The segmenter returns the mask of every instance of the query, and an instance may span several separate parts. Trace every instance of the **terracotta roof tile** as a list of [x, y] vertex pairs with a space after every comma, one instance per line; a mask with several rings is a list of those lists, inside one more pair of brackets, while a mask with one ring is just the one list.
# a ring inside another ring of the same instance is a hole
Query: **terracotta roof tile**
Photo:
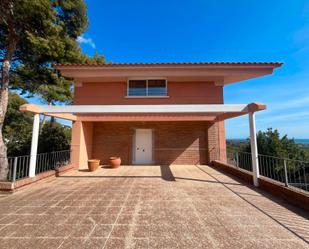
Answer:
[[90, 64], [72, 64], [68, 63], [62, 64], [54, 64], [54, 67], [78, 66], [82, 66], [103, 67], [110, 67], [131, 66], [176, 66], [199, 65], [204, 66], [202, 65], [217, 66], [270, 66], [279, 67], [284, 63], [278, 62], [172, 62], [168, 63], [112, 63]]

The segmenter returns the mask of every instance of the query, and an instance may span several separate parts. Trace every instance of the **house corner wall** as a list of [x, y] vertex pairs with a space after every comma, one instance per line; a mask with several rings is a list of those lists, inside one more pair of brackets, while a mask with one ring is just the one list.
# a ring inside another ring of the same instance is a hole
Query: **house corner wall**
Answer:
[[219, 160], [225, 162], [226, 162], [226, 149], [225, 132], [224, 121], [219, 121], [221, 122], [210, 123], [208, 124], [207, 129], [206, 136], [207, 134], [207, 146], [208, 148], [207, 163], [210, 163], [215, 160]]
[[73, 123], [72, 130], [71, 154], [71, 158], [72, 164], [75, 168], [81, 169], [85, 169], [89, 166], [87, 166], [87, 162], [92, 156], [92, 150], [93, 128], [93, 123], [91, 122], [85, 122], [77, 121]]
[[82, 126], [80, 121], [76, 121], [72, 124], [71, 149], [71, 162], [75, 169], [79, 167], [79, 162], [80, 146], [80, 142], [81, 130]]
[[219, 160], [223, 162], [225, 162], [227, 161], [226, 148], [226, 143], [225, 130], [225, 126], [224, 121], [220, 121], [219, 123], [218, 121], [218, 130], [219, 148]]

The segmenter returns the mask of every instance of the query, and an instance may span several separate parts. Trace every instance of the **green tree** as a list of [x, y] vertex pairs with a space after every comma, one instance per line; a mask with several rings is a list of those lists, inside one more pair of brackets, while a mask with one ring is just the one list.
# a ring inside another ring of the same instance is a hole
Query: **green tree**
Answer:
[[[257, 135], [257, 139], [258, 153], [262, 155], [266, 155], [281, 158], [305, 161], [309, 161], [309, 153], [296, 144], [294, 139], [289, 139], [286, 134], [282, 137], [280, 137], [280, 134], [277, 129], [273, 130], [272, 128], [269, 128], [265, 131], [259, 131]], [[249, 142], [242, 147], [242, 151], [248, 152], [252, 151], [251, 150]]]
[[33, 116], [29, 113], [20, 112], [18, 107], [28, 102], [15, 93], [9, 93], [9, 101], [8, 108], [4, 123], [3, 135], [4, 137], [5, 143], [7, 147], [7, 152], [9, 156], [13, 156], [28, 155], [30, 151], [31, 137]]
[[0, 0], [0, 60], [2, 71], [2, 77], [0, 89], [0, 179], [6, 179], [8, 170], [7, 153], [6, 147], [3, 141], [2, 130], [8, 103], [8, 91], [11, 86], [22, 89], [26, 92], [40, 95], [46, 85], [61, 86], [66, 79], [62, 78], [59, 72], [52, 67], [52, 63], [95, 63], [103, 58], [97, 55], [94, 59], [82, 54], [76, 39], [79, 36], [87, 29], [88, 22], [84, 0]]
[[[267, 157], [261, 156], [259, 158], [260, 169], [262, 168], [265, 170], [263, 172], [265, 176], [272, 178], [275, 174], [278, 178], [280, 175], [283, 180], [284, 170], [284, 159], [289, 159], [291, 160], [286, 160], [286, 164], [290, 180], [295, 181], [303, 182], [305, 180], [301, 178], [304, 171], [304, 166], [308, 165], [309, 159], [309, 152], [301, 147], [295, 143], [294, 139], [289, 139], [286, 134], [282, 137], [280, 137], [280, 133], [275, 129], [270, 128], [265, 131], [258, 131], [257, 137], [258, 155], [264, 155]], [[246, 154], [240, 153], [238, 159], [239, 165], [245, 165], [251, 167], [251, 162]], [[248, 139], [247, 143], [242, 144], [239, 148], [241, 152], [251, 152], [250, 144]]]
[[[28, 103], [27, 101], [15, 93], [9, 93], [9, 101], [8, 108], [4, 124], [3, 134], [6, 146], [7, 146], [7, 154], [11, 157], [16, 156], [29, 155], [31, 146], [32, 129], [33, 121], [33, 116], [29, 113], [24, 113], [19, 110], [20, 105]], [[53, 126], [48, 125], [48, 121], [47, 124], [43, 127], [42, 132], [39, 137], [38, 153], [42, 153], [54, 151], [66, 150], [70, 150], [71, 132], [71, 128], [67, 126], [62, 125], [56, 122]]]
[[42, 132], [39, 138], [38, 149], [38, 153], [42, 153], [56, 151], [69, 150], [70, 148], [71, 134], [71, 128], [67, 126], [62, 125], [58, 123], [56, 123], [52, 126], [48, 125], [43, 126]]
[[[45, 104], [51, 105], [55, 105], [57, 103], [69, 103], [72, 101], [72, 97], [71, 82], [67, 81], [62, 81], [55, 85], [43, 85], [38, 88], [38, 94]], [[42, 132], [42, 130], [45, 124], [46, 118], [46, 116], [43, 116], [43, 117], [40, 128], [40, 135]], [[50, 124], [52, 127], [55, 123], [55, 118], [51, 116], [51, 120]]]

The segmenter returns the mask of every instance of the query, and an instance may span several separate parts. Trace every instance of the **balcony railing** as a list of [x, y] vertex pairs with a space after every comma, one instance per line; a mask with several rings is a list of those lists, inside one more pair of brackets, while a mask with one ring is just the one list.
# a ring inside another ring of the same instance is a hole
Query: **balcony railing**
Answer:
[[[309, 192], [309, 162], [302, 161], [289, 159], [285, 158], [281, 158], [265, 155], [260, 155], [259, 153], [258, 157], [259, 165], [259, 169], [260, 175], [280, 182], [284, 183], [286, 187], [292, 186]], [[252, 160], [251, 153], [234, 151], [227, 151], [227, 162], [235, 167], [243, 169], [248, 171], [252, 171]]]
[[[70, 164], [70, 150], [66, 150], [64, 151], [59, 151], [46, 153], [42, 153], [37, 155], [36, 164], [36, 174], [42, 173], [51, 170]], [[8, 181], [14, 182], [20, 179], [27, 178], [29, 173], [30, 154], [26, 156], [8, 157], [9, 169], [8, 177]]]

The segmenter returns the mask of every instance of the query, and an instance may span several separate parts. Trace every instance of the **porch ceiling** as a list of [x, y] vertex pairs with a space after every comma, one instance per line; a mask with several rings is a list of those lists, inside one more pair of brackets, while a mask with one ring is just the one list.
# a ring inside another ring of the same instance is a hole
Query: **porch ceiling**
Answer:
[[166, 105], [79, 105], [57, 106], [26, 104], [21, 106], [20, 109], [22, 111], [42, 114], [55, 117], [74, 121], [78, 120], [83, 121], [219, 121], [266, 109], [266, 105], [258, 103], [253, 103], [249, 104], [210, 104]]

